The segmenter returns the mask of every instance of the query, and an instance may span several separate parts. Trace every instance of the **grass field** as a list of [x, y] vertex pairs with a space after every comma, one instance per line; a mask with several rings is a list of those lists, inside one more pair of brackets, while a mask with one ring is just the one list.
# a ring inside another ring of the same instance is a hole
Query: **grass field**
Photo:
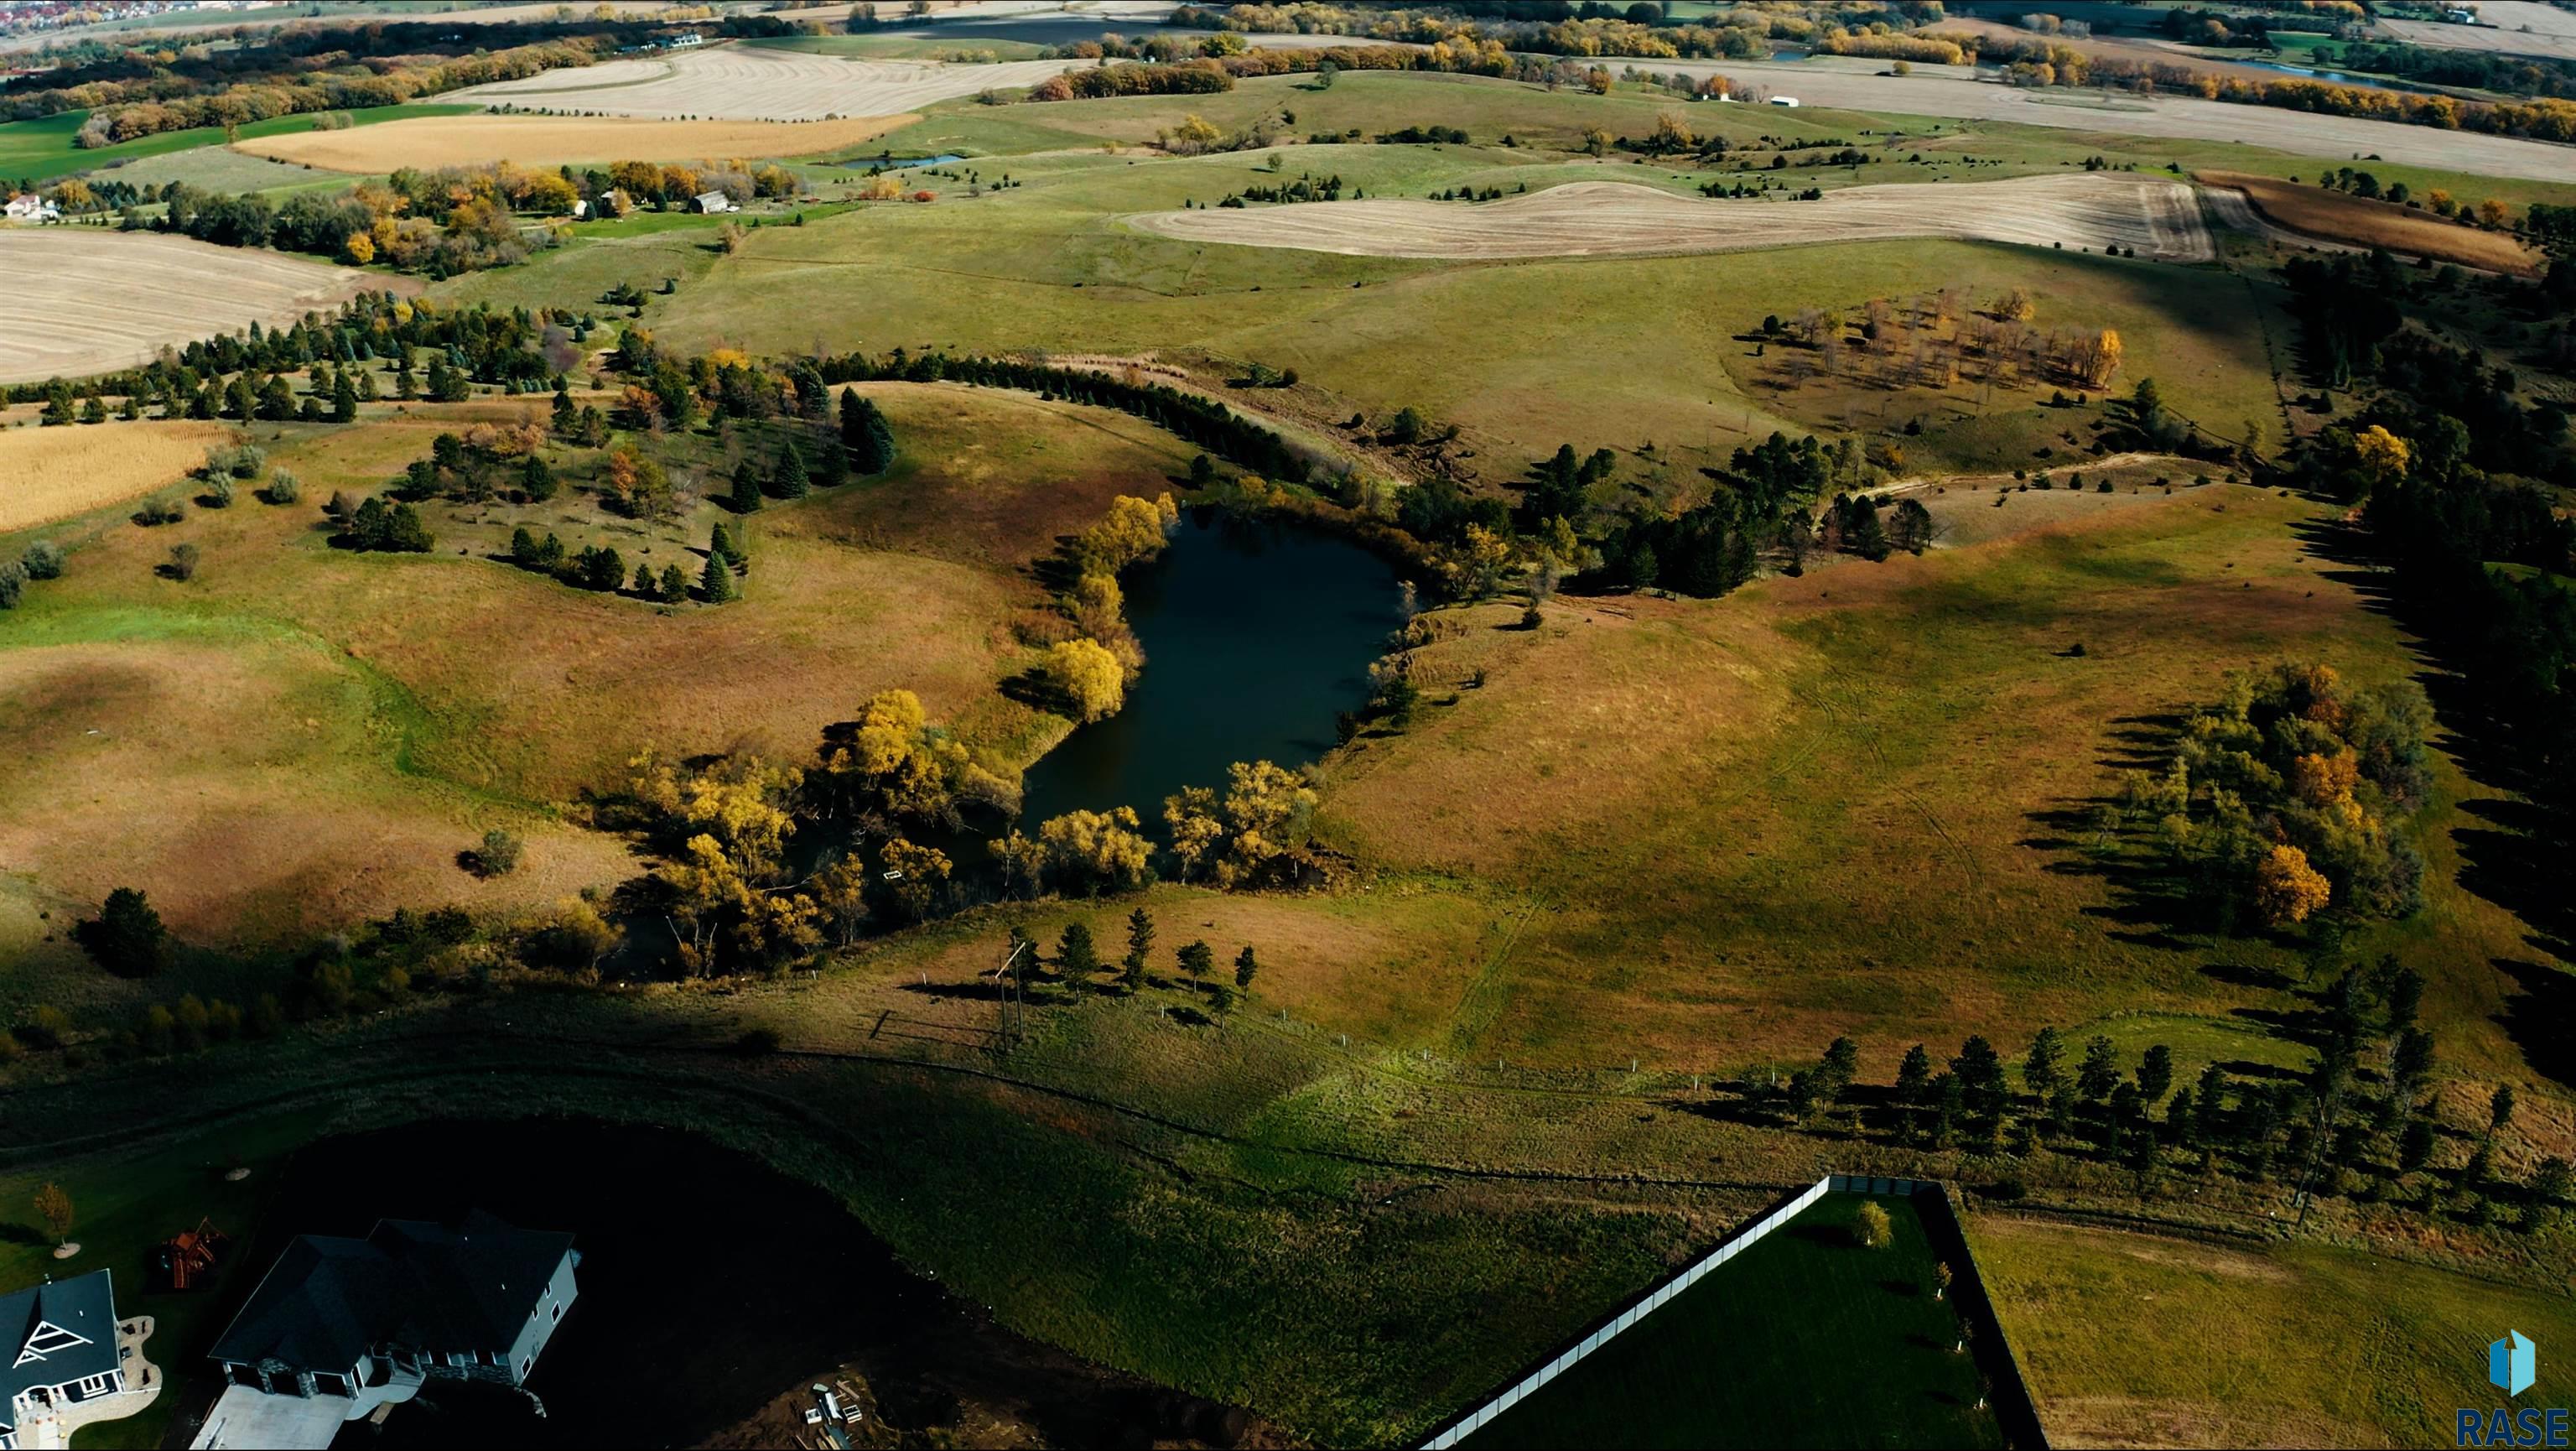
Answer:
[[730, 46], [675, 53], [667, 59], [622, 61], [557, 71], [447, 93], [447, 99], [635, 117], [708, 117], [786, 121], [833, 117], [896, 115], [984, 90], [1026, 87], [1084, 62], [1065, 60], [1001, 59], [989, 64], [944, 65], [931, 60], [901, 59], [805, 48]]
[[2270, 178], [2215, 171], [2195, 173], [2203, 184], [2242, 192], [2270, 221], [2305, 235], [2359, 247], [2383, 247], [2393, 252], [2521, 276], [2535, 275], [2546, 267], [2543, 255], [2508, 235], [2470, 228], [2388, 202], [2364, 199], [2313, 185], [2296, 185]]
[[[2486, 1345], [2513, 1327], [2544, 1345], [2576, 1338], [2576, 1302], [2563, 1291], [2517, 1289], [2327, 1244], [2214, 1244], [1986, 1215], [1969, 1221], [1970, 1241], [2055, 1444], [2072, 1446], [2289, 1444], [2352, 1446], [2450, 1444], [2455, 1408], [2500, 1403], [2486, 1379]], [[2555, 1405], [2566, 1399], [2567, 1373], [2543, 1354], [2539, 1383], [2518, 1403]]]
[[[1989, 1447], [2003, 1444], [1992, 1414], [1974, 1409], [1981, 1398], [1975, 1366], [1952, 1348], [1960, 1333], [1950, 1305], [1932, 1295], [1935, 1258], [1910, 1202], [1833, 1193], [1471, 1435], [1463, 1444], [1476, 1447]], [[1860, 1206], [1877, 1201], [1889, 1216], [1895, 1239], [1883, 1248], [1865, 1248], [1854, 1235]]]
[[[41, 183], [57, 177], [115, 166], [126, 161], [225, 144], [224, 128], [207, 127], [165, 132], [106, 147], [82, 150], [74, 142], [89, 112], [71, 111], [40, 119], [0, 124], [0, 176]], [[356, 110], [348, 114], [359, 127], [395, 121], [467, 114], [480, 108], [448, 104], [420, 103]], [[314, 130], [315, 115], [297, 115], [243, 124], [236, 133], [241, 141], [295, 135]]]
[[356, 174], [384, 173], [398, 167], [468, 166], [507, 159], [530, 167], [619, 160], [678, 161], [708, 158], [759, 158], [801, 156], [853, 148], [911, 120], [908, 116], [798, 121], [666, 121], [476, 114], [408, 120], [384, 126], [243, 140], [238, 149], [279, 161]]
[[[895, 473], [750, 520], [759, 566], [738, 605], [675, 611], [569, 589], [494, 561], [519, 524], [697, 572], [715, 505], [648, 529], [567, 497], [550, 505], [431, 511], [441, 550], [430, 558], [356, 555], [326, 547], [315, 506], [335, 489], [375, 490], [442, 432], [521, 411], [496, 401], [401, 414], [379, 407], [350, 428], [262, 425], [253, 437], [303, 480], [305, 502], [279, 509], [249, 498], [151, 531], [100, 513], [48, 532], [74, 546], [65, 578], [30, 594], [0, 652], [22, 750], [0, 772], [18, 809], [0, 832], [11, 862], [46, 889], [25, 894], [25, 914], [88, 902], [130, 876], [148, 876], [175, 928], [203, 939], [268, 938], [391, 908], [456, 900], [495, 910], [623, 876], [623, 844], [552, 823], [550, 804], [622, 778], [623, 762], [646, 744], [685, 754], [735, 748], [798, 760], [878, 689], [906, 686], [1007, 771], [1052, 742], [1035, 712], [992, 691], [1025, 660], [1010, 625], [1044, 597], [1023, 566], [1102, 513], [1115, 493], [1167, 489], [1189, 454], [1125, 415], [949, 387], [877, 386], [905, 452]], [[531, 835], [525, 877], [480, 882], [453, 860], [492, 824]], [[203, 551], [198, 576], [185, 585], [153, 572], [181, 541]], [[93, 450], [115, 447], [124, 424], [76, 430]], [[190, 802], [183, 830], [162, 817], [173, 797]]]
[[135, 498], [173, 482], [201, 463], [207, 450], [231, 440], [234, 430], [220, 423], [140, 421], [128, 424], [42, 428], [13, 427], [0, 432], [0, 535], [30, 528]]
[[745, 47], [784, 50], [816, 55], [881, 59], [943, 60], [962, 55], [981, 61], [1012, 61], [1040, 59], [1047, 46], [1027, 41], [976, 38], [946, 41], [933, 37], [857, 35], [758, 37], [744, 42]]
[[[66, 226], [0, 230], [0, 270], [21, 281], [0, 294], [0, 382], [22, 382], [99, 373], [148, 361], [162, 348], [245, 328], [254, 319], [273, 325], [336, 304], [367, 290], [414, 290], [411, 281], [266, 250], [224, 247], [171, 235]], [[95, 305], [106, 296], [117, 300], [112, 308]]]
[[349, 187], [351, 179], [340, 173], [271, 160], [216, 144], [140, 158], [117, 167], [114, 176], [139, 186], [156, 188], [174, 181], [211, 191], [235, 193], [251, 192], [286, 193], [303, 189], [336, 189]]

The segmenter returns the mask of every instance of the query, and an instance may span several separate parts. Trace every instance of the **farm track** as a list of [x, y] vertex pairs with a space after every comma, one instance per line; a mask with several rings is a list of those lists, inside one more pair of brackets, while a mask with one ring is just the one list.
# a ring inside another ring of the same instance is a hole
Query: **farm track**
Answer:
[[1935, 237], [2069, 248], [2131, 247], [2164, 261], [2210, 261], [2216, 253], [2190, 188], [2179, 183], [2124, 173], [2090, 173], [1974, 184], [1897, 184], [1848, 188], [1811, 201], [1703, 200], [1626, 183], [1580, 182], [1488, 203], [1376, 200], [1155, 212], [1124, 219], [1134, 230], [1183, 240], [1364, 255], [1494, 260], [1691, 253], [1819, 243]]

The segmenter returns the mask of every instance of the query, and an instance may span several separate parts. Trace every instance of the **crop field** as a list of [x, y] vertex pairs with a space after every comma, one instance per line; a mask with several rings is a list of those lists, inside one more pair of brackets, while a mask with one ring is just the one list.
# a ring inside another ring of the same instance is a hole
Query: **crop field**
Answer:
[[139, 421], [108, 426], [16, 427], [0, 430], [0, 535], [67, 518], [141, 496], [173, 482], [203, 461], [206, 450], [226, 443], [235, 435], [227, 424], [185, 421]]
[[[2514, 1327], [2544, 1345], [2576, 1338], [2576, 1305], [2563, 1290], [2523, 1289], [2332, 1245], [2200, 1242], [1988, 1214], [1968, 1221], [1969, 1239], [2055, 1444], [2073, 1446], [2298, 1444], [2320, 1446], [2429, 1445], [2452, 1441], [2454, 1408], [2498, 1403], [2486, 1379], [2486, 1345]], [[2543, 1353], [2534, 1399], [2544, 1406], [2565, 1399], [2566, 1373]]]
[[[1914, 1208], [1904, 1200], [1830, 1194], [1467, 1438], [1469, 1447], [1993, 1447], [2003, 1443], [1991, 1414], [1981, 1411], [1977, 1372], [1967, 1357], [1952, 1352], [1960, 1330], [1949, 1303], [1933, 1296], [1935, 1257]], [[1859, 1207], [1877, 1201], [1888, 1214], [1894, 1238], [1885, 1247], [1864, 1247], [1853, 1234]]]
[[913, 119], [907, 116], [797, 121], [680, 121], [491, 115], [472, 115], [396, 122], [385, 126], [327, 132], [310, 132], [240, 143], [240, 150], [279, 161], [359, 174], [382, 173], [398, 167], [467, 166], [508, 159], [530, 167], [619, 160], [677, 161], [710, 158], [763, 158], [801, 156], [855, 147]]
[[1403, 200], [1330, 202], [1277, 207], [1155, 213], [1126, 219], [1136, 229], [1176, 239], [1366, 255], [1492, 259], [1717, 251], [1814, 243], [1937, 237], [2039, 246], [2144, 248], [2157, 260], [2204, 262], [2213, 252], [2190, 189], [2174, 182], [2126, 175], [2092, 174], [1944, 188], [1920, 184], [1852, 187], [1809, 203], [1700, 200], [1618, 183], [1573, 184], [1475, 205]]
[[2212, 171], [2196, 173], [2196, 180], [2210, 187], [2242, 193], [2263, 217], [2298, 234], [2362, 248], [2382, 247], [2396, 253], [2517, 275], [2535, 275], [2546, 266], [2543, 254], [2508, 235], [2471, 228], [2389, 202], [2366, 199], [2321, 187], [2238, 173]]
[[223, 247], [179, 237], [82, 227], [0, 229], [0, 272], [13, 280], [0, 294], [0, 382], [23, 382], [104, 372], [149, 360], [159, 348], [244, 328], [253, 320], [272, 324], [335, 305], [366, 290], [411, 288], [409, 281], [262, 250]]
[[273, 160], [216, 144], [140, 158], [120, 165], [111, 174], [114, 179], [153, 189], [175, 181], [210, 191], [232, 193], [260, 192], [279, 193], [302, 189], [346, 188], [350, 178], [337, 172]]
[[[75, 140], [89, 112], [71, 111], [33, 120], [0, 123], [0, 176], [44, 182], [57, 177], [112, 168], [132, 160], [219, 146], [228, 141], [224, 127], [206, 127], [164, 132], [105, 147], [82, 149]], [[361, 127], [395, 120], [466, 114], [478, 108], [418, 103], [357, 110], [349, 113], [353, 125]], [[252, 122], [237, 127], [236, 138], [247, 140], [304, 133], [315, 129], [318, 117], [307, 113]]]
[[723, 46], [679, 54], [667, 60], [626, 60], [449, 92], [442, 100], [569, 110], [615, 116], [790, 120], [897, 114], [984, 90], [1027, 87], [1083, 62], [1030, 60], [954, 65], [930, 61], [855, 58], [770, 47]]
[[2405, 43], [2434, 47], [2481, 50], [2562, 60], [2576, 60], [2576, 17], [2559, 7], [2539, 0], [2486, 0], [2475, 7], [2482, 23], [2474, 26], [2430, 21], [2381, 19], [2376, 28]]

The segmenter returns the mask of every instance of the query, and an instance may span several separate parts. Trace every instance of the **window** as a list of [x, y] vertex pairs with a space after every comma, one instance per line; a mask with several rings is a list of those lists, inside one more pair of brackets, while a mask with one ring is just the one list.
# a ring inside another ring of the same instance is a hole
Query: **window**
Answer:
[[563, 1311], [563, 1307], [559, 1302], [552, 1307], [551, 1320], [559, 1322]]

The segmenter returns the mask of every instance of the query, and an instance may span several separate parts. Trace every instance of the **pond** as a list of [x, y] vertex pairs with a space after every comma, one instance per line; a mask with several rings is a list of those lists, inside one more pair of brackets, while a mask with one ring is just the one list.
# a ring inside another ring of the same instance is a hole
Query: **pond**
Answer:
[[[479, 1208], [525, 1228], [570, 1231], [580, 1256], [578, 1297], [527, 1382], [545, 1410], [499, 1388], [434, 1382], [415, 1400], [393, 1407], [383, 1426], [347, 1424], [333, 1444], [377, 1450], [465, 1445], [564, 1447], [689, 1445], [740, 1439], [756, 1417], [777, 1418], [779, 1397], [845, 1365], [866, 1379], [889, 1421], [916, 1434], [995, 1410], [1054, 1444], [1105, 1444], [1152, 1430], [1179, 1397], [1000, 1328], [979, 1310], [908, 1270], [832, 1197], [732, 1151], [679, 1132], [573, 1118], [433, 1123], [324, 1140], [298, 1151], [266, 1189], [259, 1233], [225, 1267], [218, 1289], [225, 1321], [297, 1233], [363, 1236], [379, 1216], [454, 1221]], [[200, 1416], [217, 1383], [210, 1364], [170, 1365], [181, 1394], [180, 1427]]]
[[1288, 767], [1308, 765], [1336, 745], [1336, 717], [1363, 708], [1371, 693], [1367, 669], [1403, 621], [1396, 569], [1384, 559], [1335, 534], [1295, 521], [1245, 519], [1213, 509], [1189, 510], [1165, 553], [1122, 574], [1128, 619], [1146, 653], [1146, 668], [1117, 715], [1081, 727], [1024, 773], [1023, 822], [1034, 824], [1072, 810], [1130, 805], [1158, 829], [1162, 800], [1187, 785], [1223, 786], [1230, 764], [1266, 759]]

